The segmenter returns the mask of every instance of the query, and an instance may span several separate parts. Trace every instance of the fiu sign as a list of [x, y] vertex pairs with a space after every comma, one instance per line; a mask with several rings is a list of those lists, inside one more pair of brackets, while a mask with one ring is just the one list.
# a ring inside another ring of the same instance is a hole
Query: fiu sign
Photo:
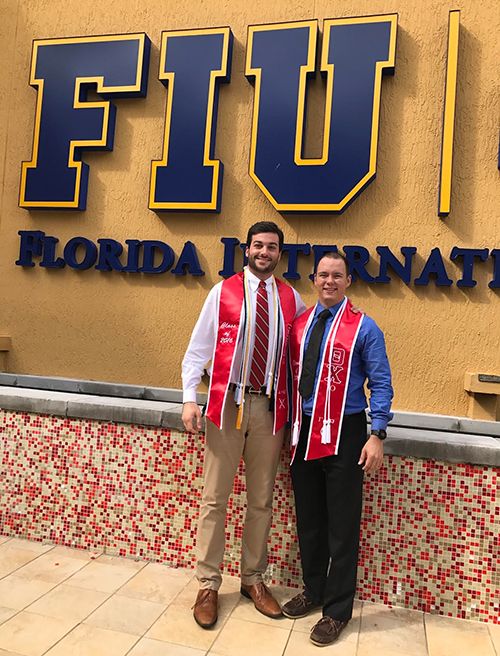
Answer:
[[[397, 24], [397, 14], [325, 20], [319, 68], [327, 83], [321, 156], [315, 159], [303, 157], [307, 78], [315, 74], [318, 33], [317, 20], [249, 26], [245, 74], [255, 88], [249, 175], [276, 210], [283, 212], [342, 212], [375, 177], [380, 105], [383, 75], [394, 73]], [[22, 164], [19, 205], [23, 208], [85, 210], [89, 181], [89, 167], [83, 160], [85, 150], [112, 150], [117, 114], [113, 99], [146, 96], [151, 42], [145, 33], [34, 40], [29, 83], [38, 90], [32, 158]], [[162, 159], [152, 162], [148, 206], [153, 211], [220, 211], [224, 164], [214, 157], [219, 85], [231, 79], [232, 30], [225, 28], [162, 32], [159, 79], [167, 87], [167, 96]], [[448, 103], [450, 118], [443, 134], [443, 149], [448, 155], [450, 180], [454, 105], [454, 94]], [[448, 72], [447, 84], [453, 87], [453, 70]]]

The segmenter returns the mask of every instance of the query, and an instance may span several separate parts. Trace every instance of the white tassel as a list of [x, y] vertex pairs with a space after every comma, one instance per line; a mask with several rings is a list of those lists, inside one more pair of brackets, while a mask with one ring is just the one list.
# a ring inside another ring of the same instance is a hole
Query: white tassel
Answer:
[[330, 444], [331, 440], [331, 425], [332, 421], [330, 420], [326, 420], [326, 418], [323, 422], [323, 425], [321, 429], [321, 443], [324, 444]]
[[299, 441], [299, 422], [297, 421], [296, 420], [293, 426], [292, 437], [292, 446], [296, 447]]

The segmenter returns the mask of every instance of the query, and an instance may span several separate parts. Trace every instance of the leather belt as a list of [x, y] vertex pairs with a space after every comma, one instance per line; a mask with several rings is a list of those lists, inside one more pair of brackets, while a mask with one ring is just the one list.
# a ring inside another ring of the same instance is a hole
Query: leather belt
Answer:
[[[262, 387], [259, 389], [254, 389], [249, 386], [245, 386], [244, 389], [244, 393], [247, 394], [259, 396], [265, 396], [266, 394], [266, 387]], [[232, 391], [236, 390], [237, 385], [235, 383], [231, 383], [229, 386], [229, 390]]]

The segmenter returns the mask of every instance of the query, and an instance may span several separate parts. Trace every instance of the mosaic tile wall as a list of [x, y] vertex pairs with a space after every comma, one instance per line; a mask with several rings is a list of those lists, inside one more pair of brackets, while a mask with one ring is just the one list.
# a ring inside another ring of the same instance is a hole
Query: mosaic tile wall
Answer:
[[[202, 471], [202, 439], [170, 430], [0, 411], [0, 534], [15, 536], [164, 562], [177, 567], [193, 567], [196, 526]], [[463, 618], [499, 622], [500, 583], [498, 567], [500, 551], [499, 471], [484, 466], [456, 465], [388, 455], [380, 474], [366, 479], [357, 595], [362, 599]], [[284, 451], [275, 490], [274, 515], [271, 537], [269, 578], [273, 583], [300, 586], [300, 569], [286, 451]], [[227, 527], [227, 558], [224, 571], [237, 575], [245, 492], [244, 471], [241, 467], [230, 502]]]

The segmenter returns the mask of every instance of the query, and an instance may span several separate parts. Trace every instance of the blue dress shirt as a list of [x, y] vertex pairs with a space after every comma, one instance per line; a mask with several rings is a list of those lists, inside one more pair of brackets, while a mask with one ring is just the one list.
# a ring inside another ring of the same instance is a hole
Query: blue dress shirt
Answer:
[[[370, 414], [373, 430], [386, 429], [388, 422], [392, 419], [393, 415], [390, 410], [393, 393], [390, 368], [386, 352], [384, 335], [373, 319], [365, 315], [362, 322], [354, 348], [348, 385], [345, 409], [345, 415], [354, 414], [366, 409], [367, 403], [364, 388], [365, 380], [368, 380], [368, 387], [370, 391]], [[331, 317], [327, 317], [325, 330], [320, 350], [320, 356], [324, 352], [329, 329], [337, 312], [342, 304], [342, 301], [330, 308]], [[326, 308], [318, 302], [314, 311], [314, 318], [309, 327], [305, 342], [305, 348], [307, 348], [312, 328], [315, 324], [320, 313]], [[303, 412], [308, 415], [312, 415], [314, 393], [307, 399], [303, 399]], [[322, 358], [320, 357], [317, 366], [314, 389], [316, 388]]]

